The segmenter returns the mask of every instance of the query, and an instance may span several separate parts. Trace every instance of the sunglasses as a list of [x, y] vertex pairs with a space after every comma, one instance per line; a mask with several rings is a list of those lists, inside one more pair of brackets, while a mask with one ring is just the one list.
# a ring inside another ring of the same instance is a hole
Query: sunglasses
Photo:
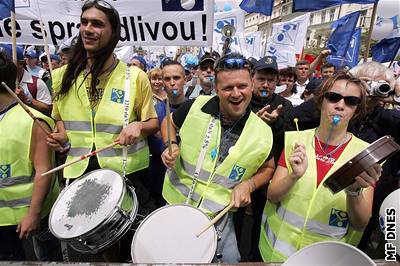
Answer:
[[248, 69], [250, 68], [250, 64], [249, 63], [246, 59], [242, 58], [228, 58], [218, 61], [215, 69], [216, 73], [218, 71], [229, 69], [234, 70], [244, 69], [246, 68]]
[[84, 6], [95, 4], [96, 4], [104, 8], [108, 9], [113, 10], [113, 7], [107, 2], [103, 0], [87, 0], [84, 4]]
[[201, 71], [207, 71], [208, 69], [213, 70], [213, 63], [207, 63], [209, 64], [204, 64], [199, 66]]
[[356, 106], [360, 104], [362, 100], [361, 99], [361, 98], [354, 96], [343, 96], [340, 94], [333, 92], [325, 92], [324, 95], [325, 99], [332, 103], [336, 103], [343, 99], [344, 99], [345, 104], [348, 106]]

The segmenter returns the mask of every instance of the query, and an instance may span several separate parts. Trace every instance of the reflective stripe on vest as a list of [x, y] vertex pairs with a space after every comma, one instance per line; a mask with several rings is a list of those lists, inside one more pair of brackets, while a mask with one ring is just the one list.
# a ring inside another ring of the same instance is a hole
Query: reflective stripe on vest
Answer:
[[92, 130], [91, 124], [90, 122], [82, 121], [63, 121], [65, 129], [67, 130], [74, 131], [87, 131], [91, 132]]
[[[142, 149], [147, 147], [147, 140], [143, 139], [142, 139], [137, 142], [133, 144], [128, 146], [128, 154], [132, 154]], [[122, 154], [122, 148], [112, 148], [105, 150], [98, 153], [98, 156], [103, 157], [110, 157], [121, 156]], [[69, 152], [68, 153], [69, 156], [79, 157], [80, 156], [91, 152], [91, 150], [92, 149], [75, 147], [76, 148], [70, 148]]]
[[[174, 169], [168, 169], [167, 172], [167, 176], [168, 176], [170, 181], [174, 186], [177, 189], [184, 195], [188, 195], [190, 190], [191, 189], [181, 183], [177, 174]], [[194, 201], [198, 201], [200, 200], [200, 196], [198, 193], [194, 192], [192, 196], [192, 198]]]
[[[338, 227], [325, 224], [321, 223], [321, 222], [309, 219], [306, 226], [307, 231], [314, 233], [328, 236], [332, 238], [341, 239], [347, 232], [347, 228]], [[292, 225], [300, 230], [303, 230], [305, 223], [305, 218], [294, 213], [286, 209], [281, 205], [279, 205], [276, 211], [280, 218], [287, 223]]]
[[4, 208], [6, 207], [11, 208], [15, 208], [23, 206], [29, 206], [31, 202], [31, 197], [29, 197], [20, 199], [6, 201], [4, 200], [0, 200], [0, 208]]
[[[239, 181], [232, 181], [228, 176], [224, 176], [216, 174], [217, 175], [214, 175], [212, 179], [213, 183], [220, 185], [227, 188], [232, 189], [241, 182]], [[185, 170], [190, 176], [194, 176], [195, 170], [195, 166], [186, 161], [181, 158], [181, 162], [183, 170]], [[203, 181], [207, 182], [211, 174], [211, 173], [203, 169], [201, 169], [198, 178]]]
[[0, 188], [10, 187], [11, 186], [30, 183], [32, 182], [32, 176], [19, 176], [17, 177], [1, 178], [0, 181]]
[[290, 244], [278, 239], [277, 238], [276, 236], [270, 228], [268, 224], [267, 216], [264, 213], [262, 216], [262, 224], [265, 224], [265, 231], [267, 236], [272, 247], [279, 252], [287, 257], [291, 256], [293, 254], [297, 251], [295, 247]]

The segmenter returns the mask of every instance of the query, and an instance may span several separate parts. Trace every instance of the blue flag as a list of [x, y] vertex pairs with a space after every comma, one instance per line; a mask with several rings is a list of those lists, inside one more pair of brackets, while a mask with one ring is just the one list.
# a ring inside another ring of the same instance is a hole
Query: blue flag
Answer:
[[327, 57], [327, 61], [338, 67], [348, 66], [351, 68], [357, 65], [358, 64], [358, 60], [361, 41], [361, 28], [356, 28], [355, 32], [353, 35], [345, 57], [334, 56], [330, 55]]
[[400, 48], [400, 37], [395, 37], [397, 38], [385, 39], [381, 40], [380, 42], [371, 48], [371, 51], [373, 60], [381, 63], [388, 62], [394, 59], [398, 52]]
[[243, 10], [249, 13], [259, 13], [263, 14], [267, 16], [271, 16], [274, 2], [274, 0], [244, 0], [240, 3], [239, 7]]
[[6, 18], [10, 17], [11, 15], [11, 11], [14, 12], [15, 12], [15, 4], [14, 0], [0, 0], [0, 20]]
[[347, 51], [351, 41], [360, 15], [360, 11], [357, 11], [344, 16], [336, 21], [332, 25], [332, 30], [329, 38], [326, 47], [331, 50], [331, 55], [341, 57], [345, 57]]
[[343, 4], [354, 4], [352, 3], [361, 4], [370, 4], [378, 2], [378, 0], [293, 0], [293, 12], [304, 11], [304, 12], [320, 10], [328, 7]]

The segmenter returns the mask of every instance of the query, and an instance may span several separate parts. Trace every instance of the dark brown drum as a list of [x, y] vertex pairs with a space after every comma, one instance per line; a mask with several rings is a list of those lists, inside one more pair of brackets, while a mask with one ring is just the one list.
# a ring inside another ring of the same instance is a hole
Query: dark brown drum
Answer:
[[387, 135], [377, 140], [350, 160], [345, 164], [334, 172], [324, 183], [333, 193], [339, 192], [348, 186], [355, 182], [355, 178], [364, 171], [368, 169], [377, 163], [381, 163], [389, 158], [393, 155], [400, 150], [400, 146], [393, 140], [393, 137]]

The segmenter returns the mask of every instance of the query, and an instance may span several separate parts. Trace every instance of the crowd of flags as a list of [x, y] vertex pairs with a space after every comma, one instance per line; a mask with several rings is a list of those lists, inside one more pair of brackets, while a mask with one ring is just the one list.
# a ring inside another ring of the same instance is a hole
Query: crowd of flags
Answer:
[[[338, 66], [347, 66], [352, 67], [357, 64], [359, 54], [361, 38], [361, 29], [356, 27], [360, 15], [360, 11], [356, 11], [340, 18], [332, 24], [331, 31], [327, 44], [327, 48], [331, 50], [331, 55], [326, 59], [330, 62]], [[266, 54], [276, 57], [279, 63], [289, 65], [296, 61], [295, 54], [299, 54], [299, 43], [301, 47], [304, 42], [309, 22], [309, 15], [306, 14], [289, 21], [274, 23], [272, 35], [269, 39], [265, 51]], [[293, 12], [304, 11], [313, 11], [322, 9], [341, 4], [373, 4], [379, 2], [377, 0], [293, 0]], [[378, 62], [388, 62], [394, 59], [400, 48], [400, 37], [381, 40], [378, 44], [371, 48], [373, 59]], [[249, 13], [260, 13], [267, 16], [271, 16], [274, 4], [274, 0], [244, 0], [240, 3], [239, 7]], [[15, 0], [0, 0], [0, 20], [11, 16], [11, 12], [15, 12]]]

